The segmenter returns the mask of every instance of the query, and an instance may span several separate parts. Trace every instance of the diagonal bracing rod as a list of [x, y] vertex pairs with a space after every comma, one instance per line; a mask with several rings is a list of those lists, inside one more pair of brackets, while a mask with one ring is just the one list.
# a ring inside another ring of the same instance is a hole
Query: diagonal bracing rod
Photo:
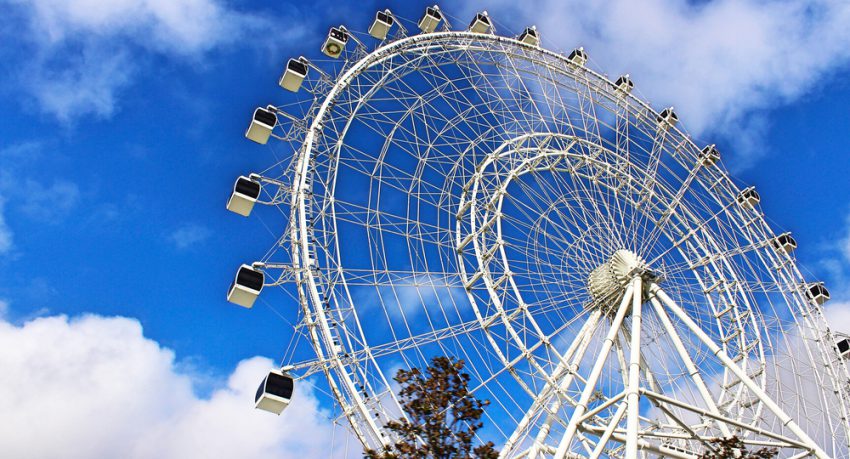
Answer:
[[780, 422], [799, 438], [803, 443], [807, 445], [815, 456], [821, 459], [828, 459], [829, 457], [800, 426], [795, 423], [793, 419], [756, 384], [723, 350], [719, 345], [715, 343], [689, 315], [668, 295], [657, 284], [651, 283], [649, 291], [650, 295], [657, 296], [665, 306], [691, 330], [711, 351], [722, 363], [740, 379], [745, 386], [757, 396], [768, 409], [776, 415]]
[[[716, 403], [696, 366], [687, 351], [677, 331], [660, 303], [656, 297], [652, 297], [650, 301], [669, 336], [672, 341], [675, 348], [695, 384], [709, 411], [719, 416], [721, 415]], [[728, 438], [733, 435], [726, 424], [717, 422], [723, 436]]]

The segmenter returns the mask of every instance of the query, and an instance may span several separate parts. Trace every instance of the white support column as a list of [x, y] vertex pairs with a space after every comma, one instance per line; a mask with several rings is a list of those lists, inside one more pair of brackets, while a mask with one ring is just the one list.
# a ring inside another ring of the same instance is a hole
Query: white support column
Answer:
[[554, 459], [564, 459], [567, 453], [578, 426], [579, 421], [586, 410], [590, 399], [593, 394], [596, 383], [603, 369], [605, 362], [619, 331], [626, 314], [629, 309], [634, 289], [633, 284], [629, 284], [626, 290], [616, 315], [612, 322], [609, 332], [601, 348], [600, 353], [590, 374], [585, 383], [584, 389], [571, 417], [565, 433], [554, 455]]
[[[684, 363], [701, 396], [706, 404], [709, 411], [719, 416], [721, 415], [715, 401], [696, 366], [691, 358], [676, 329], [657, 298], [653, 297], [650, 300], [656, 312], [675, 348], [681, 359]], [[733, 435], [726, 424], [718, 422], [719, 427], [723, 436], [727, 438]]]
[[626, 459], [636, 459], [638, 450], [638, 433], [640, 422], [639, 413], [640, 394], [639, 390], [641, 369], [640, 362], [641, 313], [642, 299], [642, 280], [640, 276], [636, 276], [632, 282], [632, 303], [631, 312], [632, 324], [629, 360], [629, 379], [625, 397], [628, 405], [627, 424]]
[[653, 283], [650, 288], [650, 294], [656, 296], [700, 339], [723, 364], [739, 378], [746, 387], [755, 394], [768, 409], [776, 415], [780, 422], [798, 437], [804, 443], [808, 446], [816, 457], [823, 459], [830, 458], [793, 420], [786, 412], [780, 407], [727, 355], [719, 345], [715, 343], [687, 313], [669, 296], [657, 285]]

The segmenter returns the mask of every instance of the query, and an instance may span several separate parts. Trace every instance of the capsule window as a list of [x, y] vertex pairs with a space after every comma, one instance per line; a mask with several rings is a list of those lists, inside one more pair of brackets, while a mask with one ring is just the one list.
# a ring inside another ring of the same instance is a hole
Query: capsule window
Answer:
[[263, 288], [264, 276], [262, 272], [244, 266], [239, 269], [237, 276], [236, 284], [252, 290], [259, 291]]
[[265, 381], [258, 386], [258, 388], [255, 395], [255, 403], [258, 402], [265, 392]]
[[392, 25], [394, 24], [394, 20], [392, 16], [383, 11], [379, 11], [376, 16], [377, 20], [391, 26]]
[[440, 10], [436, 8], [432, 7], [428, 7], [427, 9], [426, 7], [426, 15], [436, 20], [441, 20], [442, 18], [442, 14]]
[[236, 182], [234, 190], [235, 192], [254, 199], [258, 198], [260, 193], [261, 188], [259, 183], [255, 181], [249, 179], [245, 177], [239, 177]]
[[307, 65], [303, 62], [297, 59], [290, 59], [287, 65], [287, 69], [301, 76], [306, 76], [308, 69]]
[[836, 343], [836, 347], [840, 354], [843, 356], [846, 354], [850, 353], [850, 339], [846, 338], [842, 338]]
[[343, 31], [337, 28], [331, 28], [329, 34], [329, 36], [344, 43], [346, 43], [348, 39], [348, 35]]
[[257, 108], [254, 113], [253, 119], [261, 123], [269, 126], [273, 126], [276, 124], [277, 118], [272, 112], [262, 108]]
[[265, 392], [286, 399], [291, 399], [294, 387], [294, 382], [292, 377], [274, 372], [270, 372], [266, 379], [265, 388]]

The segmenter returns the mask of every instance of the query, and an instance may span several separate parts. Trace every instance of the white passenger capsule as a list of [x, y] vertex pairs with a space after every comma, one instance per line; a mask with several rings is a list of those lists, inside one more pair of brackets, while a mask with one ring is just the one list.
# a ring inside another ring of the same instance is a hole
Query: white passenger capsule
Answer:
[[488, 33], [491, 28], [491, 23], [487, 11], [485, 11], [476, 14], [469, 26], [469, 31], [476, 33]]
[[532, 46], [539, 46], [540, 42], [540, 38], [535, 25], [527, 28], [519, 35], [518, 39], [519, 41]]
[[330, 29], [327, 37], [322, 47], [322, 52], [326, 55], [332, 58], [336, 58], [340, 57], [349, 39], [349, 35], [341, 25], [339, 28], [333, 27]]
[[674, 110], [672, 106], [661, 111], [656, 118], [657, 122], [665, 127], [669, 126], [671, 127], [676, 125], [678, 121], [678, 117]]
[[385, 40], [390, 30], [394, 23], [394, 19], [389, 10], [377, 11], [375, 19], [367, 32], [373, 37], [380, 40]]
[[780, 250], [787, 254], [789, 254], [795, 250], [798, 246], [796, 240], [792, 237], [790, 233], [784, 233], [773, 239], [772, 244], [777, 250]]
[[699, 156], [701, 163], [707, 166], [711, 166], [715, 165], [720, 158], [720, 154], [715, 145], [711, 144], [706, 146], [700, 151]]
[[255, 269], [251, 265], [242, 264], [238, 270], [234, 281], [229, 288], [226, 301], [248, 308], [252, 307], [256, 299], [263, 289], [264, 277], [263, 272]]
[[297, 92], [300, 88], [304, 79], [308, 73], [308, 65], [302, 56], [296, 59], [289, 59], [284, 72], [279, 81], [279, 86], [293, 92]]
[[253, 179], [245, 176], [239, 176], [235, 183], [230, 197], [226, 206], [227, 210], [243, 216], [249, 216], [260, 194], [261, 188], [259, 181]]
[[624, 94], [629, 94], [632, 90], [634, 88], [634, 84], [627, 73], [626, 75], [620, 76], [613, 84], [615, 90]]
[[278, 415], [289, 405], [294, 389], [294, 379], [288, 375], [276, 370], [271, 370], [261, 383], [257, 390], [255, 397], [255, 408], [264, 410]]
[[583, 47], [579, 47], [571, 52], [568, 57], [568, 61], [572, 64], [579, 67], [583, 67], [586, 63], [588, 59], [588, 54], [584, 51]]
[[809, 299], [810, 299], [820, 306], [827, 302], [830, 298], [830, 294], [822, 282], [817, 282], [806, 285], [806, 293]]
[[737, 202], [743, 207], [748, 208], [752, 208], [760, 202], [760, 197], [755, 188], [751, 186], [743, 190], [737, 197]]
[[269, 109], [258, 107], [254, 112], [251, 123], [248, 128], [245, 134], [245, 137], [260, 144], [266, 144], [277, 121], [276, 115]]
[[432, 6], [434, 7], [428, 7], [418, 23], [418, 26], [423, 33], [430, 33], [434, 32], [442, 19], [443, 18], [442, 13], [437, 5]]

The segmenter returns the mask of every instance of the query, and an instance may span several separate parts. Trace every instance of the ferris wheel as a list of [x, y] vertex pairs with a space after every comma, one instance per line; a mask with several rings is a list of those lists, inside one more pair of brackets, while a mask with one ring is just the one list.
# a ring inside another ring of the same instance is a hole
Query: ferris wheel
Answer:
[[386, 10], [378, 12], [367, 35], [334, 26], [320, 47], [324, 57], [289, 59], [278, 85], [302, 96], [279, 95], [286, 103], [257, 108], [245, 136], [268, 147], [276, 157], [269, 169], [237, 178], [227, 208], [247, 217], [260, 202], [280, 211], [279, 239], [260, 261], [240, 267], [227, 299], [249, 308], [272, 287], [294, 291], [292, 336], [313, 349], [310, 358], [284, 360], [258, 388], [256, 406], [279, 414], [298, 393], [299, 380], [321, 373], [349, 430], [367, 447], [377, 448], [393, 440], [383, 424], [402, 415], [392, 378], [397, 370], [426, 366], [431, 357], [445, 354], [465, 360], [474, 396], [490, 400], [481, 435], [499, 446], [503, 458], [654, 457], [694, 458], [714, 450], [714, 440], [736, 435], [750, 448], [775, 447], [782, 457], [848, 457], [849, 419], [847, 355], [850, 342], [828, 330], [821, 307], [830, 297], [823, 284], [805, 279], [795, 263], [793, 236], [772, 229], [760, 209], [757, 190], [737, 184], [723, 168], [717, 147], [696, 144], [680, 127], [673, 107], [656, 110], [635, 95], [629, 75], [610, 78], [590, 68], [584, 48], [561, 54], [541, 47], [538, 31], [530, 26], [517, 36], [498, 33], [485, 11], [464, 28], [434, 5], [413, 23]]

